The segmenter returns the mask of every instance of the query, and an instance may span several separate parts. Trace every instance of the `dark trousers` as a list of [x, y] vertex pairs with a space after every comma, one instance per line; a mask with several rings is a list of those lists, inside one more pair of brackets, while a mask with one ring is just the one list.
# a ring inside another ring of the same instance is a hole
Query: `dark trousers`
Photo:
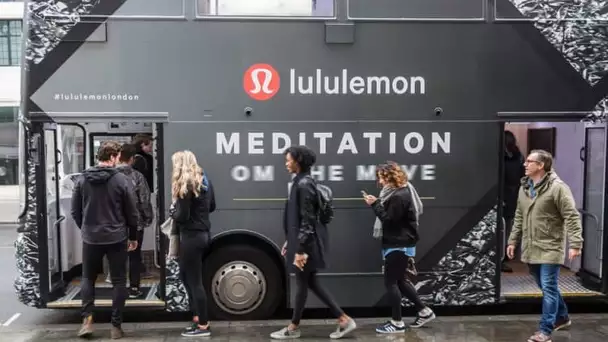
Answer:
[[425, 306], [418, 295], [414, 286], [406, 276], [406, 271], [408, 267], [410, 257], [400, 251], [392, 251], [385, 258], [385, 268], [384, 277], [385, 283], [392, 309], [392, 319], [396, 321], [402, 321], [401, 300], [402, 296], [403, 296], [413, 303], [417, 311], [421, 311]]
[[144, 230], [140, 230], [137, 234], [137, 241], [138, 245], [136, 249], [132, 251], [128, 252], [129, 266], [129, 286], [132, 288], [140, 288], [141, 276], [143, 272], [143, 266], [142, 253], [141, 251], [142, 247]]
[[102, 262], [105, 255], [108, 260], [113, 288], [112, 301], [112, 310], [111, 323], [115, 326], [120, 326], [122, 322], [122, 316], [127, 296], [126, 280], [127, 246], [127, 240], [119, 243], [104, 245], [95, 245], [83, 243], [83, 272], [81, 288], [82, 296], [82, 317], [87, 317], [91, 315], [94, 309], [95, 293], [95, 284], [98, 274], [99, 266]]
[[203, 266], [203, 259], [205, 252], [209, 245], [209, 232], [186, 233], [182, 232], [180, 237], [179, 265], [181, 278], [187, 292], [190, 308], [194, 316], [199, 316], [199, 325], [206, 325], [208, 321], [207, 301], [206, 294], [203, 284], [202, 270]]
[[299, 325], [307, 299], [308, 293], [308, 289], [312, 290], [315, 295], [327, 306], [335, 317], [341, 317], [344, 313], [333, 298], [319, 282], [316, 269], [308, 269], [304, 266], [304, 271], [296, 270], [296, 295], [294, 309], [292, 319], [292, 324]]
[[503, 258], [503, 262], [505, 262], [509, 260], [507, 255], [506, 254], [506, 248], [508, 245], [508, 240], [511, 233], [513, 224], [514, 222], [514, 218], [512, 217], [504, 217], [505, 221], [505, 225], [504, 229], [505, 233], [505, 239], [504, 241], [505, 247], [503, 250], [504, 255]]

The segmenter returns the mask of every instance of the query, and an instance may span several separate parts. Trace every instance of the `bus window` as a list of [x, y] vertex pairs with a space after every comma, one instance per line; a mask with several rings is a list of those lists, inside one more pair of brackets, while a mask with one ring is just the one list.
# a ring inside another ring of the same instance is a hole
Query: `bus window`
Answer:
[[334, 0], [258, 0], [254, 1], [248, 0], [197, 0], [196, 5], [196, 12], [198, 17], [219, 16], [236, 16], [259, 17], [266, 17], [270, 16], [277, 17], [334, 17]]
[[86, 167], [85, 164], [85, 131], [81, 126], [75, 125], [61, 125], [61, 144], [63, 171], [64, 176], [65, 175], [83, 172]]
[[91, 165], [96, 165], [97, 151], [103, 142], [111, 140], [116, 141], [121, 144], [128, 143], [132, 141], [134, 134], [115, 134], [117, 135], [112, 134], [108, 135], [109, 134], [100, 135], [92, 134], [90, 135], [92, 147], [91, 156], [92, 160], [91, 161]]

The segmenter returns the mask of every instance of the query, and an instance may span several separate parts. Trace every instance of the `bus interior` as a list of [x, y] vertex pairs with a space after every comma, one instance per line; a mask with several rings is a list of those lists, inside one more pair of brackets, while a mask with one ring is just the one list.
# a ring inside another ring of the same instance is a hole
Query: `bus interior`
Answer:
[[[47, 232], [48, 236], [50, 300], [46, 306], [50, 308], [75, 308], [81, 305], [81, 287], [82, 241], [79, 230], [70, 214], [72, 189], [77, 176], [85, 169], [96, 164], [96, 152], [103, 141], [112, 140], [122, 143], [131, 142], [134, 136], [141, 133], [150, 134], [155, 139], [157, 135], [152, 123], [118, 122], [92, 122], [77, 124], [50, 124], [44, 132], [46, 166], [47, 202]], [[159, 208], [157, 196], [159, 187], [157, 160], [158, 145], [153, 139], [154, 171], [154, 189], [151, 189], [151, 199], [155, 214], [155, 218], [150, 226], [145, 229], [142, 249], [145, 271], [142, 276], [140, 291], [144, 293], [137, 298], [129, 298], [126, 306], [151, 307], [164, 307], [165, 303], [161, 299], [161, 272], [164, 259], [160, 249], [158, 226]], [[107, 262], [103, 261], [96, 284], [96, 306], [107, 307], [111, 306], [112, 286], [108, 276]]]
[[[533, 149], [542, 149], [551, 152], [554, 157], [554, 169], [561, 179], [567, 183], [572, 192], [582, 220], [584, 242], [581, 257], [569, 261], [567, 255], [569, 250], [565, 249], [565, 261], [560, 271], [559, 287], [564, 297], [578, 297], [603, 296], [601, 287], [603, 247], [604, 206], [606, 147], [606, 127], [604, 123], [582, 122], [512, 122], [505, 124], [505, 129], [513, 133], [519, 148], [524, 157]], [[525, 265], [520, 262], [520, 249], [517, 248], [515, 258], [503, 264], [501, 275], [501, 297], [506, 300], [536, 297], [542, 297], [541, 291]], [[508, 237], [503, 229], [503, 241], [507, 241]], [[500, 255], [504, 256], [505, 247]]]

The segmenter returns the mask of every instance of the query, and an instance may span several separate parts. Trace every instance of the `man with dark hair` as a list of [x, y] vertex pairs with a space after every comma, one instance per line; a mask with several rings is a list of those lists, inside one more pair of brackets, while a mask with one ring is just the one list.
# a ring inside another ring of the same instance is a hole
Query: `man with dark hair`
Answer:
[[134, 157], [134, 161], [132, 167], [136, 170], [143, 174], [148, 184], [148, 188], [153, 192], [154, 191], [153, 178], [153, 162], [152, 151], [153, 145], [152, 143], [153, 139], [150, 135], [146, 134], [137, 134], [134, 138], [132, 142], [136, 149], [136, 153]]
[[291, 184], [284, 214], [284, 229], [286, 237], [286, 241], [282, 249], [282, 254], [285, 258], [288, 265], [292, 268], [296, 275], [296, 298], [291, 323], [286, 327], [270, 334], [271, 339], [291, 339], [300, 337], [299, 325], [307, 298], [309, 287], [318, 298], [327, 305], [339, 321], [336, 331], [330, 334], [330, 338], [335, 339], [340, 338], [356, 329], [356, 322], [345, 313], [335, 302], [331, 295], [321, 285], [317, 277], [318, 270], [326, 267], [325, 259], [327, 251], [328, 239], [327, 228], [321, 222], [319, 216], [321, 205], [316, 183], [309, 173], [316, 160], [316, 154], [306, 146], [294, 146], [288, 148], [285, 152], [286, 167], [289, 173], [295, 175]]
[[75, 222], [80, 229], [83, 241], [82, 283], [81, 283], [83, 323], [78, 333], [78, 337], [89, 337], [93, 332], [93, 320], [92, 316], [95, 298], [95, 283], [98, 275], [98, 271], [104, 257], [108, 258], [113, 287], [111, 329], [111, 338], [116, 339], [124, 336], [121, 326], [123, 312], [127, 295], [126, 280], [126, 265], [128, 252], [137, 248], [138, 211], [133, 188], [129, 179], [115, 168], [120, 150], [120, 144], [114, 141], [107, 141], [102, 143], [97, 153], [98, 165], [85, 170], [76, 182], [73, 192], [71, 214]]
[[567, 184], [560, 179], [552, 168], [553, 160], [551, 154], [543, 150], [533, 150], [524, 162], [525, 176], [522, 180], [518, 196], [513, 228], [508, 240], [507, 255], [512, 260], [520, 238], [522, 244], [521, 261], [528, 264], [530, 272], [543, 293], [542, 313], [539, 330], [527, 340], [533, 342], [549, 342], [553, 331], [562, 329], [571, 325], [566, 304], [560, 293], [558, 285], [559, 271], [564, 261], [566, 234], [570, 245], [568, 256], [570, 260], [580, 256], [583, 242], [581, 219], [572, 194]]
[[144, 294], [140, 290], [140, 285], [141, 275], [144, 269], [141, 250], [143, 241], [144, 229], [152, 223], [153, 217], [153, 210], [150, 199], [150, 191], [144, 176], [132, 167], [136, 150], [135, 146], [131, 144], [123, 144], [120, 151], [117, 169], [128, 177], [134, 188], [137, 201], [137, 205], [139, 216], [137, 238], [137, 248], [129, 253], [129, 297], [133, 299], [139, 297]]

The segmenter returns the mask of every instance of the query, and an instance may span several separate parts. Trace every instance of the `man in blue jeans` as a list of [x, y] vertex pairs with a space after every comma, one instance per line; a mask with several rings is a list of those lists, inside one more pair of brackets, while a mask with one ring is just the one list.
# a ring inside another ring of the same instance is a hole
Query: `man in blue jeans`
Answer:
[[566, 233], [570, 244], [568, 256], [572, 260], [580, 255], [583, 242], [581, 219], [570, 189], [557, 175], [552, 168], [553, 160], [551, 154], [543, 150], [533, 150], [524, 162], [525, 174], [521, 181], [512, 231], [508, 239], [507, 256], [513, 259], [517, 243], [521, 240], [521, 260], [529, 265], [529, 269], [543, 293], [542, 314], [539, 330], [527, 340], [531, 342], [551, 342], [551, 335], [553, 331], [571, 326], [566, 305], [560, 293], [558, 285], [559, 270], [564, 261]]

